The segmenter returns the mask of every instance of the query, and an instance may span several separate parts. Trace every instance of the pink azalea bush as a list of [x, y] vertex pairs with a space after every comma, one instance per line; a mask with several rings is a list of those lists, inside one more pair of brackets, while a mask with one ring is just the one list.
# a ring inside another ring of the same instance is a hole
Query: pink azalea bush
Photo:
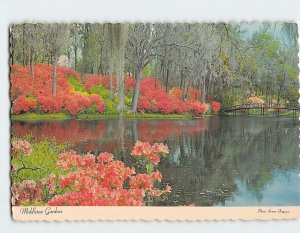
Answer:
[[[101, 153], [97, 156], [91, 154], [79, 155], [74, 151], [67, 151], [59, 154], [56, 164], [57, 170], [61, 172], [56, 175], [52, 173], [47, 177], [39, 180], [24, 180], [20, 182], [13, 183], [11, 190], [12, 192], [12, 205], [37, 205], [70, 206], [140, 206], [147, 205], [157, 198], [164, 197], [171, 192], [171, 188], [168, 184], [162, 189], [157, 187], [162, 180], [162, 174], [157, 170], [154, 171], [155, 166], [159, 163], [160, 157], [170, 153], [166, 145], [156, 143], [152, 145], [146, 142], [142, 142], [138, 141], [133, 148], [131, 155], [138, 159], [140, 165], [144, 165], [144, 168], [126, 167], [122, 161], [114, 160], [112, 154], [107, 152]], [[12, 150], [20, 151], [13, 156], [30, 156], [31, 144], [25, 141], [17, 140], [12, 143]], [[16, 176], [19, 174], [13, 164], [13, 169], [12, 174]], [[146, 167], [152, 167], [153, 169], [146, 169]]]

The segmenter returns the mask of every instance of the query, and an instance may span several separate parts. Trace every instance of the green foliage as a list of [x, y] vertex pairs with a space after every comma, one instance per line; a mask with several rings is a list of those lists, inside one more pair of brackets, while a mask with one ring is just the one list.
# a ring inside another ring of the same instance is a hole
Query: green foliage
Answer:
[[290, 99], [290, 101], [289, 101], [291, 106], [295, 105], [296, 107], [298, 104], [298, 100], [300, 96], [298, 91], [296, 87], [294, 86], [292, 86], [288, 91], [287, 93]]
[[[31, 143], [32, 147], [32, 151], [29, 156], [18, 156], [12, 158], [12, 164], [16, 165], [18, 170], [17, 174], [12, 176], [13, 182], [20, 182], [24, 180], [31, 180], [38, 181], [49, 176], [52, 172], [56, 175], [59, 174], [59, 170], [56, 165], [58, 158], [58, 154], [70, 148], [69, 143], [59, 144], [56, 143], [55, 139], [45, 139], [39, 142], [35, 141], [31, 136], [27, 136], [27, 140]], [[16, 140], [16, 138], [12, 138], [12, 141]], [[26, 169], [22, 169], [23, 166]]]
[[154, 165], [150, 163], [149, 163], [147, 164], [146, 165], [146, 171], [149, 175], [154, 169]]
[[36, 97], [31, 93], [30, 93], [25, 96], [28, 98], [36, 99]]
[[104, 101], [109, 99], [110, 95], [110, 94], [109, 90], [108, 90], [101, 85], [99, 84], [100, 85], [96, 85], [90, 88], [89, 91], [92, 94], [96, 94], [101, 96]]
[[262, 33], [255, 33], [253, 37], [253, 40], [256, 46], [256, 52], [258, 53], [262, 53], [264, 57], [265, 56], [271, 58], [275, 58], [279, 55], [277, 54], [280, 47], [280, 43], [270, 34], [265, 32]]
[[232, 88], [234, 89], [229, 89], [225, 91], [224, 92], [222, 96], [222, 101], [223, 107], [231, 106], [241, 104], [243, 99], [244, 99], [244, 91], [242, 89], [236, 88]]
[[15, 115], [13, 115], [10, 117], [14, 120], [29, 120], [46, 119], [67, 119], [71, 117], [67, 114], [63, 113], [40, 113], [36, 112], [38, 113], [27, 113]]
[[118, 103], [116, 99], [112, 101], [110, 100], [106, 100], [105, 102], [106, 110], [105, 108], [106, 112], [106, 113], [110, 114], [117, 113], [117, 107]]
[[68, 77], [68, 81], [75, 91], [82, 92], [86, 92], [84, 85], [81, 83], [80, 82], [76, 77], [70, 76]]
[[143, 77], [151, 77], [155, 76], [154, 69], [152, 65], [151, 64], [147, 64], [143, 69], [142, 73]]
[[96, 114], [98, 112], [97, 109], [97, 104], [93, 104], [86, 109], [86, 113], [91, 114]]
[[130, 106], [132, 102], [132, 98], [125, 96], [125, 101], [126, 105], [129, 105]]
[[128, 98], [133, 98], [133, 90], [131, 90], [127, 92], [126, 95]]

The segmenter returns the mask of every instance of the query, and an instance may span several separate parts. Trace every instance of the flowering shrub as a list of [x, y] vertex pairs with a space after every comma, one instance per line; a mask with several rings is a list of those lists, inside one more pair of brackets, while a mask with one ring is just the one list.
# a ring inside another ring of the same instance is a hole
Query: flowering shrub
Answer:
[[[109, 90], [110, 88], [110, 76], [108, 75], [89, 75], [84, 77], [84, 85], [86, 89], [88, 89], [92, 88], [92, 87], [97, 85], [101, 85], [105, 88]], [[116, 77], [112, 77], [112, 85], [114, 90], [116, 89], [117, 85], [117, 81]]]
[[41, 109], [46, 113], [57, 113], [61, 111], [65, 104], [64, 105], [66, 96], [62, 94], [58, 94], [55, 96], [47, 96], [41, 95], [37, 97], [38, 104]]
[[[12, 201], [13, 205], [29, 205], [42, 204], [59, 206], [61, 205], [70, 206], [134, 206], [149, 205], [157, 198], [171, 192], [171, 188], [168, 184], [162, 190], [154, 186], [162, 180], [162, 175], [158, 170], [154, 171], [154, 166], [158, 164], [161, 155], [169, 154], [168, 147], [162, 144], [156, 144], [152, 145], [138, 141], [135, 146], [131, 154], [138, 159], [139, 164], [138, 171], [133, 167], [126, 167], [123, 161], [113, 160], [113, 155], [109, 153], [100, 153], [97, 157], [93, 154], [79, 155], [74, 151], [69, 151], [59, 154], [56, 164], [56, 171], [60, 171], [60, 174], [56, 175], [52, 173], [46, 178], [35, 180], [23, 180], [12, 184]], [[14, 150], [24, 149], [28, 150], [28, 142], [21, 141], [17, 141], [12, 144]], [[18, 177], [18, 172], [11, 173]], [[18, 154], [20, 158], [22, 160], [22, 154]], [[31, 156], [30, 151], [27, 156]], [[26, 166], [25, 162], [22, 163]]]
[[164, 90], [165, 88], [162, 84], [162, 82], [156, 78], [152, 77], [146, 77], [148, 78], [143, 78], [141, 81], [140, 89], [140, 93], [143, 95], [154, 90]]
[[212, 110], [216, 115], [220, 110], [221, 108], [221, 104], [219, 102], [213, 101], [209, 104], [211, 104]]
[[131, 155], [135, 157], [144, 157], [147, 161], [156, 165], [159, 163], [160, 159], [160, 154], [168, 154], [169, 152], [168, 147], [161, 143], [160, 144], [156, 143], [152, 146], [147, 142], [145, 142], [137, 141], [137, 142], [134, 147], [132, 152]]
[[197, 89], [195, 89], [189, 88], [188, 93], [188, 100], [199, 100], [200, 96], [200, 91]]
[[184, 113], [189, 112], [189, 108], [188, 103], [182, 101], [178, 99], [174, 99], [173, 102], [174, 108], [174, 112], [179, 114], [183, 114]]
[[182, 99], [183, 97], [183, 90], [182, 90], [178, 88], [173, 88], [169, 91], [169, 95], [173, 98], [178, 99]]
[[209, 105], [204, 103], [201, 103], [197, 101], [189, 101], [189, 106], [190, 110], [194, 115], [198, 116], [204, 114], [208, 111]]
[[31, 152], [32, 151], [32, 147], [30, 143], [25, 140], [20, 140], [16, 141], [13, 141], [12, 144], [12, 155], [13, 157], [17, 156], [19, 152], [21, 152], [25, 155], [23, 156], [28, 156]]
[[21, 66], [11, 66], [11, 72], [10, 76], [11, 82], [11, 98], [13, 102], [12, 111], [16, 114], [27, 112], [32, 112], [36, 110], [42, 111], [46, 113], [57, 113], [66, 110], [72, 115], [87, 111], [87, 108], [94, 104], [95, 112], [103, 112], [105, 109], [105, 105], [100, 96], [96, 97], [94, 94], [90, 95], [84, 88], [85, 88], [79, 81], [79, 74], [70, 68], [61, 67], [57, 67], [57, 91], [56, 95], [52, 95], [52, 77], [53, 67], [43, 64], [35, 64], [35, 77], [33, 80], [30, 76], [30, 69], [28, 66], [24, 68]]
[[[35, 79], [30, 78], [30, 69], [27, 65], [24, 69], [21, 65], [11, 66], [11, 98], [13, 103], [12, 112], [16, 114], [35, 111], [39, 113], [53, 113], [66, 112], [74, 116], [80, 113], [88, 113], [92, 114], [105, 112], [112, 113], [117, 113], [118, 98], [115, 94], [111, 100], [110, 91], [110, 83], [111, 79], [109, 75], [94, 75], [84, 76], [84, 84], [80, 83], [79, 74], [70, 68], [61, 67], [57, 67], [57, 91], [56, 95], [52, 95], [52, 77], [53, 67], [43, 64], [35, 64]], [[183, 101], [183, 90], [177, 88], [173, 88], [166, 94], [165, 87], [159, 79], [152, 77], [148, 77], [141, 80], [140, 91], [140, 97], [138, 101], [138, 111], [141, 112], [169, 114], [178, 113], [176, 114], [190, 113], [197, 115], [206, 114], [208, 106], [199, 102], [200, 94], [200, 90], [190, 88], [188, 91], [188, 101]], [[125, 101], [126, 105], [131, 105], [133, 92], [136, 82], [133, 77], [125, 76], [125, 88], [126, 92]], [[212, 112], [217, 113], [220, 109], [219, 103], [212, 100]], [[116, 77], [112, 77], [112, 81], [113, 91], [116, 92], [117, 82]], [[254, 97], [250, 97], [248, 101], [259, 101]]]
[[12, 111], [18, 114], [22, 112], [31, 112], [35, 110], [36, 110], [36, 99], [30, 97], [26, 97], [22, 95], [18, 97], [17, 98], [13, 103], [12, 107]]
[[252, 97], [249, 97], [245, 102], [250, 104], [263, 105], [264, 104], [264, 100], [263, 99], [256, 96]]

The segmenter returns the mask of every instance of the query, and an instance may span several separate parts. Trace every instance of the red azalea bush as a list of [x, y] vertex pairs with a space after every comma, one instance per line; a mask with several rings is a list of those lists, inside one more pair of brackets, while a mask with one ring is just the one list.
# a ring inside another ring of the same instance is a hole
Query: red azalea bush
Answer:
[[128, 91], [133, 91], [135, 86], [136, 82], [135, 78], [134, 78], [130, 76], [126, 76], [125, 79], [125, 90]]
[[[88, 89], [92, 88], [92, 87], [100, 84], [101, 85], [105, 88], [109, 90], [110, 88], [110, 76], [108, 75], [90, 75], [84, 77], [84, 85], [86, 89]], [[127, 76], [125, 78], [125, 90], [128, 91], [133, 90], [135, 85], [135, 80], [133, 77]], [[116, 77], [112, 77], [112, 85], [114, 90], [116, 89], [117, 85], [117, 81]]]
[[189, 105], [190, 110], [194, 115], [198, 116], [206, 113], [207, 112], [209, 107], [208, 104], [197, 102], [199, 101], [189, 101], [188, 105]]
[[156, 78], [152, 77], [146, 77], [148, 78], [144, 78], [141, 80], [140, 91], [141, 95], [148, 94], [146, 93], [151, 92], [157, 90], [164, 90], [165, 88], [162, 84], [162, 82]]
[[165, 92], [161, 90], [153, 90], [155, 91], [150, 90], [146, 91], [145, 94], [141, 96], [138, 102], [138, 110], [141, 111], [152, 112], [154, 113], [159, 112], [165, 114], [169, 114], [174, 112], [174, 105], [171, 97]]
[[[62, 67], [57, 67], [57, 91], [56, 95], [52, 95], [52, 83], [53, 67], [43, 64], [36, 64], [34, 67], [35, 74], [33, 79], [30, 75], [30, 69], [27, 65], [25, 68], [19, 65], [11, 66], [11, 72], [10, 76], [11, 82], [11, 98], [13, 102], [12, 111], [17, 114], [24, 112], [31, 112], [39, 109], [46, 113], [57, 113], [65, 110], [72, 115], [77, 115], [80, 111], [85, 112], [90, 105], [95, 105], [96, 112], [104, 112], [105, 108], [104, 102], [100, 96], [96, 95], [85, 95], [82, 93], [72, 91], [72, 89], [68, 81], [68, 77], [72, 76], [78, 78], [79, 78], [79, 74], [70, 68]], [[33, 96], [36, 98], [28, 98], [27, 95]]]
[[18, 97], [17, 98], [13, 103], [12, 108], [12, 110], [13, 112], [18, 114], [24, 112], [31, 112], [36, 110], [36, 99], [29, 97], [28, 98], [22, 95]]
[[220, 110], [221, 108], [221, 104], [220, 103], [216, 101], [213, 101], [209, 104], [211, 104], [212, 110], [216, 115]]
[[[168, 185], [162, 190], [154, 186], [162, 180], [162, 175], [158, 170], [154, 171], [147, 168], [157, 165], [161, 156], [169, 153], [168, 147], [163, 144], [156, 144], [152, 145], [138, 141], [135, 145], [131, 154], [139, 160], [139, 164], [146, 167], [143, 169], [139, 168], [140, 173], [133, 167], [126, 167], [122, 161], [113, 160], [113, 155], [109, 153], [100, 153], [97, 157], [92, 154], [83, 155], [79, 155], [74, 151], [69, 151], [60, 154], [56, 165], [60, 172], [62, 173], [58, 175], [50, 174], [49, 177], [38, 181], [28, 180], [24, 180], [19, 183], [12, 184], [12, 205], [41, 204], [60, 206], [140, 206], [150, 204], [153, 199], [171, 192], [171, 187]], [[12, 150], [19, 150], [19, 142], [14, 142]], [[18, 153], [19, 159], [22, 160], [23, 153]], [[16, 175], [19, 172], [12, 173]]]
[[178, 88], [173, 88], [169, 91], [169, 95], [173, 98], [178, 99], [182, 99], [183, 97], [183, 90], [182, 90]]
[[61, 94], [57, 94], [56, 96], [47, 96], [41, 95], [37, 97], [38, 103], [40, 108], [46, 113], [56, 113], [61, 112], [61, 111], [65, 104], [65, 96]]
[[180, 91], [176, 90], [171, 92], [172, 95], [167, 94], [164, 90], [148, 90], [145, 88], [143, 93], [139, 99], [138, 104], [138, 111], [143, 112], [160, 113], [167, 114], [176, 113], [180, 114], [185, 113], [191, 113], [197, 116], [204, 114], [208, 111], [208, 104], [203, 103], [203, 104], [196, 100], [191, 100], [187, 102], [180, 101]]
[[[92, 88], [92, 87], [100, 84], [106, 88], [108, 89], [110, 88], [109, 83], [109, 76], [92, 75], [88, 75], [90, 76], [85, 76], [84, 79], [84, 85], [86, 89], [88, 89]], [[105, 83], [105, 87], [103, 83], [103, 79], [108, 80], [108, 84], [106, 81]], [[114, 82], [112, 83], [116, 84], [116, 81], [114, 77]], [[115, 88], [115, 85], [114, 86]]]
[[[11, 98], [13, 102], [12, 112], [18, 114], [22, 112], [42, 111], [46, 113], [56, 113], [66, 111], [71, 115], [75, 115], [86, 112], [88, 113], [105, 112], [105, 104], [100, 95], [106, 92], [110, 89], [110, 75], [94, 75], [84, 76], [84, 88], [81, 84], [83, 91], [86, 87], [86, 91], [79, 92], [74, 90], [68, 81], [70, 76], [75, 77], [79, 80], [79, 74], [70, 68], [57, 67], [57, 91], [56, 95], [52, 95], [52, 77], [53, 67], [43, 64], [36, 64], [34, 79], [30, 76], [30, 69], [27, 65], [25, 68], [19, 65], [15, 66], [11, 66]], [[175, 113], [180, 114], [187, 113], [191, 113], [198, 116], [207, 112], [208, 106], [199, 102], [200, 94], [200, 90], [190, 88], [188, 91], [188, 102], [182, 101], [184, 91], [178, 88], [172, 88], [167, 94], [161, 81], [153, 77], [148, 77], [141, 80], [140, 93], [140, 97], [138, 101], [138, 111], [143, 112], [169, 114]], [[125, 88], [127, 92], [134, 90], [136, 81], [133, 77], [125, 76]], [[96, 94], [89, 94], [89, 90], [97, 85], [101, 85], [103, 89], [101, 93], [95, 92]], [[215, 101], [211, 102], [212, 109], [215, 114], [220, 111], [221, 105]], [[117, 84], [117, 79], [112, 76], [112, 84], [115, 91]], [[26, 96], [32, 96], [32, 99], [27, 98]]]
[[188, 112], [189, 112], [189, 108], [188, 103], [182, 101], [178, 99], [174, 99], [173, 101], [174, 107], [174, 112], [178, 114], [182, 114]]
[[188, 93], [188, 100], [199, 100], [200, 96], [200, 91], [197, 89], [189, 88]]

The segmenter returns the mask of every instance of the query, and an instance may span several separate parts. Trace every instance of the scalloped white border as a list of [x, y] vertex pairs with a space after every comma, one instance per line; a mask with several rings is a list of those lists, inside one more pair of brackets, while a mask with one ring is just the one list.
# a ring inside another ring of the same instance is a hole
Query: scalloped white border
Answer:
[[[51, 209], [59, 209], [58, 213], [48, 215], [50, 207], [36, 207], [32, 206], [26, 207], [20, 207], [14, 206], [12, 209], [14, 220], [21, 221], [39, 221], [43, 220], [47, 221], [82, 220], [167, 220], [171, 221], [182, 220], [276, 220], [300, 218], [300, 206], [280, 206], [236, 207], [82, 207], [51, 207]], [[22, 214], [25, 208], [38, 210], [44, 214]], [[300, 43], [300, 38], [298, 35], [298, 46]], [[261, 210], [267, 211], [265, 213], [259, 212]], [[298, 58], [300, 55], [300, 49], [298, 52]], [[298, 32], [300, 29], [299, 23], [298, 26]]]

